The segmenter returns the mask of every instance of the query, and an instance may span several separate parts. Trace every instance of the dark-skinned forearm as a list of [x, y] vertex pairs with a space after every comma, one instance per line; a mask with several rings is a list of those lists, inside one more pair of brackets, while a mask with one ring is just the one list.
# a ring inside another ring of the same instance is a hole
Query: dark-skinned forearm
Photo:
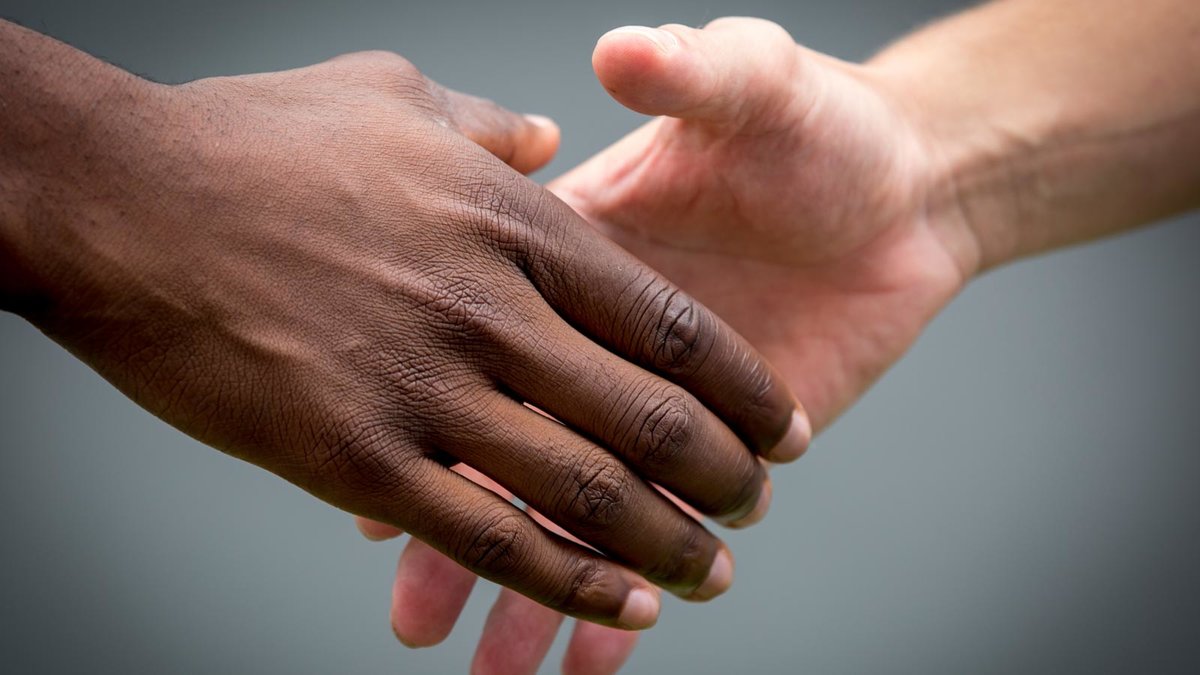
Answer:
[[57, 41], [8, 22], [0, 21], [0, 308], [20, 310], [46, 304], [48, 287], [57, 273], [69, 273], [59, 264], [65, 255], [85, 255], [84, 251], [71, 251], [71, 237], [64, 236], [63, 228], [87, 225], [86, 206], [104, 198], [107, 167], [98, 158], [110, 155], [114, 143], [125, 145], [138, 143], [126, 130], [139, 126], [154, 107], [146, 105], [157, 86]]

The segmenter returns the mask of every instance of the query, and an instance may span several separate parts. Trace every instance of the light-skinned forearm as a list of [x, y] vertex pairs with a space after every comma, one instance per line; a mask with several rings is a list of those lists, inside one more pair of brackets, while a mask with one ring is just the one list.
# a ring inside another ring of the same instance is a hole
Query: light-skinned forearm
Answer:
[[974, 234], [976, 267], [981, 270], [1018, 258], [1144, 224], [1200, 205], [1200, 6], [1186, 0], [1147, 0], [1136, 4], [1114, 0], [1002, 0], [937, 23], [887, 48], [869, 64], [907, 94], [934, 150], [945, 188], [932, 206], [962, 219]]

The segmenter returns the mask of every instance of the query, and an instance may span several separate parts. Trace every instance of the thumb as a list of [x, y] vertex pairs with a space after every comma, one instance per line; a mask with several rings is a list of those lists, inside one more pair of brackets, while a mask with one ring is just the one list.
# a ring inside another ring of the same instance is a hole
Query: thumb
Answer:
[[801, 49], [784, 29], [768, 20], [745, 18], [723, 18], [699, 30], [672, 23], [656, 29], [638, 26], [616, 28], [600, 38], [593, 54], [593, 67], [602, 85], [622, 104], [641, 113], [727, 124], [769, 123], [793, 108], [807, 83], [801, 82], [810, 53]]
[[461, 133], [518, 171], [527, 174], [542, 167], [554, 157], [559, 145], [560, 133], [556, 124], [548, 118], [536, 115], [524, 115], [512, 112], [488, 100], [447, 89], [443, 91], [444, 106], [451, 120]]

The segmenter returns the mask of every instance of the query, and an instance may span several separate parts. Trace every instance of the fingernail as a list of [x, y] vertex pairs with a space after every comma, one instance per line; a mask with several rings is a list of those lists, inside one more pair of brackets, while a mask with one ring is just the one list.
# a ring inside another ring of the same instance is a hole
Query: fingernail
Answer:
[[707, 579], [686, 599], [696, 601], [707, 601], [723, 593], [731, 587], [733, 580], [734, 565], [732, 557], [728, 549], [722, 546], [713, 561]]
[[637, 35], [650, 41], [659, 49], [664, 52], [668, 52], [678, 46], [678, 40], [675, 35], [667, 31], [641, 26], [625, 26], [611, 30], [601, 38], [611, 35], [622, 34]]
[[525, 114], [524, 119], [532, 125], [544, 128], [556, 128], [557, 126], [555, 122], [550, 118], [545, 116], [534, 114]]
[[726, 526], [734, 529], [747, 527], [761, 521], [766, 516], [771, 502], [773, 491], [771, 480], [768, 475], [765, 481], [758, 500], [754, 508], [750, 513], [743, 517], [734, 521], [727, 522]]
[[654, 592], [645, 588], [638, 587], [633, 589], [628, 595], [617, 620], [618, 624], [623, 628], [631, 630], [642, 630], [652, 627], [657, 621], [660, 609], [660, 600]]
[[801, 410], [795, 410], [792, 415], [791, 424], [783, 439], [767, 453], [767, 458], [774, 462], [791, 462], [802, 456], [810, 444], [812, 436], [812, 427], [807, 417]]

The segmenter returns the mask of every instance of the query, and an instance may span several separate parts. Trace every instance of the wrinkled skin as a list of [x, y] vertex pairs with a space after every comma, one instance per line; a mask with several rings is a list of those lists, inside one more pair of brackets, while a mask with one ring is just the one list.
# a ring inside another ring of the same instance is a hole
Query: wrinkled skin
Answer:
[[[941, 191], [932, 149], [903, 97], [875, 68], [841, 62], [797, 46], [781, 27], [760, 19], [721, 19], [699, 31], [671, 24], [668, 38], [642, 30], [615, 31], [602, 38], [592, 60], [601, 83], [621, 104], [658, 117], [549, 186], [608, 236], [695, 295], [749, 339], [787, 379], [819, 429], [829, 423], [907, 349], [933, 315], [953, 297], [974, 271], [970, 235], [953, 216], [933, 216]], [[393, 596], [392, 623], [402, 641], [430, 645], [446, 636], [471, 589], [470, 576], [415, 540], [403, 555]], [[487, 622], [472, 672], [513, 674], [536, 672], [561, 622], [562, 616], [503, 590]], [[634, 647], [638, 636], [579, 623], [562, 668], [572, 674], [616, 672]], [[408, 565], [428, 571], [436, 581], [418, 591], [408, 588]], [[361, 523], [360, 527], [377, 538], [396, 533]]]
[[[558, 611], [612, 626], [642, 629], [656, 621], [659, 586], [700, 601], [729, 587], [728, 553], [718, 539], [648, 483], [653, 480], [710, 516], [738, 525], [761, 517], [766, 477], [756, 454], [795, 456], [804, 449], [787, 431], [801, 415], [791, 394], [761, 358], [712, 314], [595, 232], [560, 201], [497, 159], [527, 171], [548, 160], [557, 132], [481, 101], [442, 90], [397, 55], [368, 52], [289, 72], [203, 80], [176, 88], [117, 78], [113, 113], [66, 139], [78, 163], [35, 152], [19, 176], [39, 185], [38, 199], [15, 224], [7, 258], [26, 262], [24, 279], [7, 279], [4, 306], [17, 310], [148, 410], [207, 444], [266, 468], [342, 509], [410, 532], [449, 559]], [[553, 534], [507, 501], [449, 469], [458, 462], [492, 478], [595, 551]], [[62, 129], [27, 142], [57, 145]], [[525, 407], [527, 402], [554, 416], [561, 424]]]

